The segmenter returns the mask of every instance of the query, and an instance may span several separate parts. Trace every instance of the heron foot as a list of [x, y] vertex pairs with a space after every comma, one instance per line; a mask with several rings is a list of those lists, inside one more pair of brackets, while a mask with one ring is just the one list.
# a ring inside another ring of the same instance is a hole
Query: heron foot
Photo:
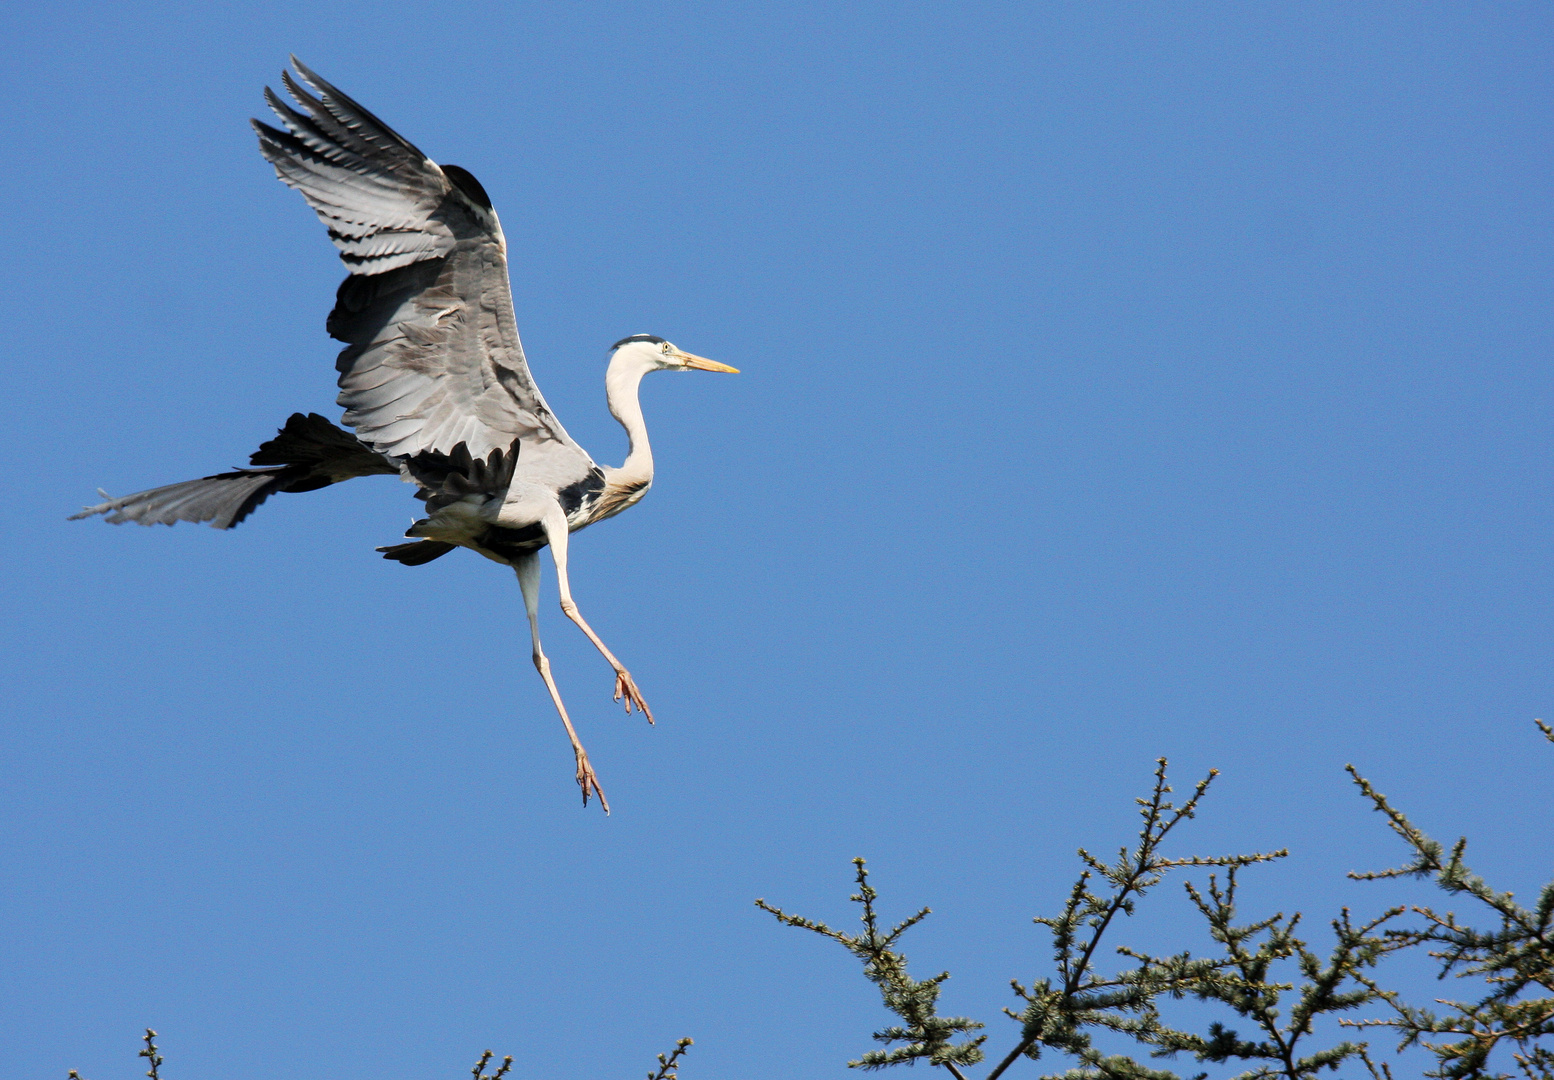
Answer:
[[607, 799], [589, 762], [586, 753], [580, 746], [576, 746], [575, 751], [577, 769], [576, 778], [582, 792], [583, 806], [587, 805], [591, 794], [596, 794], [604, 811], [608, 815], [610, 811]]
[[655, 723], [650, 709], [641, 694], [631, 675], [623, 668], [616, 670], [616, 683], [613, 699], [618, 702], [624, 700], [625, 712], [631, 713], [634, 706], [640, 709], [650, 724]]

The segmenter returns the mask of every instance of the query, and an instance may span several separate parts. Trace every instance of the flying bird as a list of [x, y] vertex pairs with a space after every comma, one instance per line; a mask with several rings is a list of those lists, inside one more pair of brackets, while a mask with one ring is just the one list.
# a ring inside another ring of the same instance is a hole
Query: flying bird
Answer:
[[563, 611], [601, 653], [615, 673], [614, 698], [654, 719], [632, 676], [584, 619], [572, 597], [568, 575], [568, 533], [618, 514], [642, 499], [654, 479], [653, 459], [638, 395], [641, 378], [653, 371], [737, 372], [735, 368], [691, 354], [656, 335], [634, 334], [614, 343], [605, 377], [607, 405], [628, 436], [629, 452], [621, 467], [601, 466], [567, 433], [536, 387], [520, 343], [510, 291], [506, 242], [490, 199], [476, 178], [459, 166], [437, 164], [362, 106], [292, 57], [299, 78], [281, 75], [295, 108], [266, 87], [265, 98], [284, 128], [253, 120], [261, 153], [318, 214], [350, 272], [339, 288], [326, 331], [345, 345], [336, 363], [345, 430], [316, 413], [291, 415], [275, 438], [262, 444], [244, 468], [113, 499], [86, 508], [72, 519], [102, 514], [109, 523], [168, 524], [186, 520], [231, 529], [275, 492], [306, 492], [364, 475], [397, 475], [417, 485], [427, 513], [405, 533], [411, 541], [377, 549], [388, 559], [419, 567], [461, 546], [516, 570], [531, 631], [533, 658], [571, 742], [584, 804], [595, 793], [607, 814], [609, 807], [551, 674], [537, 628], [541, 549], [550, 548]]

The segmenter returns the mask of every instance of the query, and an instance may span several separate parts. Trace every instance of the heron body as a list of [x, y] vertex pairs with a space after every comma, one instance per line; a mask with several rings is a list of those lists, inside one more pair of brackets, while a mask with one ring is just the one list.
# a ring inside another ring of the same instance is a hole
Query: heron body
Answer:
[[653, 718], [631, 676], [583, 619], [571, 597], [567, 556], [568, 534], [621, 512], [644, 497], [653, 480], [653, 459], [637, 391], [644, 375], [659, 370], [735, 372], [733, 368], [684, 352], [660, 337], [638, 333], [615, 343], [605, 377], [607, 406], [626, 431], [630, 451], [620, 468], [598, 465], [565, 431], [534, 383], [518, 336], [501, 225], [483, 186], [462, 167], [437, 165], [375, 116], [292, 57], [301, 81], [282, 73], [296, 109], [266, 88], [265, 95], [285, 129], [254, 121], [262, 154], [316, 211], [349, 269], [326, 325], [329, 335], [346, 344], [336, 363], [345, 431], [318, 414], [296, 414], [251, 456], [249, 467], [111, 499], [72, 515], [147, 525], [194, 521], [232, 529], [273, 493], [310, 491], [360, 476], [394, 473], [415, 484], [428, 512], [405, 533], [411, 542], [380, 548], [386, 558], [417, 567], [461, 547], [515, 568], [531, 631], [533, 659], [572, 742], [584, 804], [595, 793], [607, 812], [607, 802], [553, 680], [538, 633], [539, 552], [549, 547], [556, 569], [563, 611], [595, 645], [616, 673], [615, 698]]

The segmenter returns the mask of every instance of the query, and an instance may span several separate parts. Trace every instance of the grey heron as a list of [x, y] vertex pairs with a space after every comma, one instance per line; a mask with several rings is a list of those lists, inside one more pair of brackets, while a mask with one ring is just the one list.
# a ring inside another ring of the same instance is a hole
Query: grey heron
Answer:
[[538, 633], [539, 551], [548, 546], [556, 569], [562, 610], [602, 654], [615, 673], [615, 700], [654, 719], [632, 676], [583, 618], [571, 595], [568, 572], [568, 534], [621, 512], [641, 500], [653, 481], [653, 459], [638, 395], [640, 380], [654, 370], [736, 372], [734, 368], [685, 352], [658, 336], [637, 333], [615, 343], [605, 377], [608, 408], [627, 433], [629, 452], [620, 468], [597, 465], [551, 412], [529, 372], [515, 323], [503, 232], [486, 191], [466, 169], [437, 164], [367, 110], [292, 57], [299, 79], [281, 75], [295, 108], [266, 87], [265, 98], [285, 130], [254, 120], [261, 153], [316, 212], [350, 272], [340, 286], [326, 331], [346, 345], [336, 363], [345, 431], [321, 415], [297, 413], [252, 455], [248, 467], [125, 496], [87, 507], [72, 519], [102, 514], [109, 523], [168, 524], [190, 520], [229, 530], [274, 492], [305, 492], [364, 475], [395, 474], [415, 484], [428, 512], [405, 533], [412, 541], [377, 549], [388, 559], [419, 567], [461, 546], [517, 571], [531, 634], [533, 660], [570, 739], [584, 805], [593, 793], [610, 809], [553, 678]]

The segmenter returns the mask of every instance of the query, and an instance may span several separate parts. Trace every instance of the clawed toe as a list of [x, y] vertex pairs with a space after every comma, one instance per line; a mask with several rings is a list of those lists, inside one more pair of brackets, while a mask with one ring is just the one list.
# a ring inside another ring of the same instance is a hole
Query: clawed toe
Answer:
[[616, 682], [614, 694], [614, 701], [624, 701], [625, 710], [629, 714], [634, 706], [640, 709], [650, 724], [655, 722], [652, 714], [630, 674], [624, 670], [618, 670], [616, 676]]
[[583, 804], [587, 805], [591, 794], [597, 794], [603, 811], [608, 815], [610, 811], [607, 799], [588, 760], [585, 752], [579, 747], [576, 753], [577, 772], [576, 779], [581, 789]]

